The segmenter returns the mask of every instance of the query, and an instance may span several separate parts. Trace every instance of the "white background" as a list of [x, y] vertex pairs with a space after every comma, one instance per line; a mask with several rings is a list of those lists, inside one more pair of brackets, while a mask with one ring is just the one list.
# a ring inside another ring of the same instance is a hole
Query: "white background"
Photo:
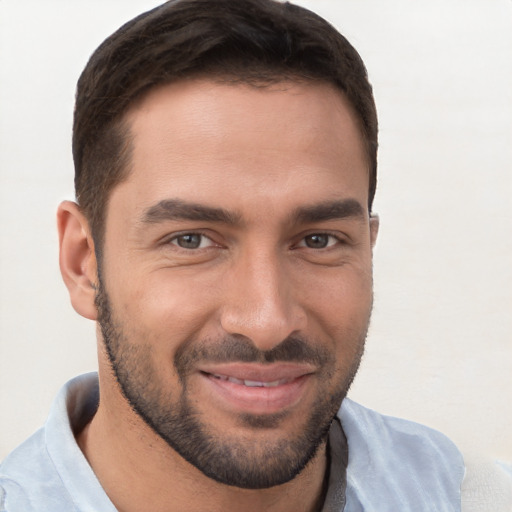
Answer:
[[[381, 412], [411, 418], [444, 431], [465, 450], [512, 461], [512, 2], [508, 0], [306, 0], [299, 1], [330, 20], [359, 50], [368, 67], [380, 115], [379, 184], [375, 209], [381, 215], [381, 232], [375, 255], [375, 308], [365, 359], [350, 396]], [[60, 200], [73, 197], [70, 141], [74, 88], [79, 74], [95, 47], [123, 22], [158, 3], [150, 0], [0, 0], [0, 459], [44, 421], [54, 394], [69, 377], [96, 368], [94, 324], [78, 317], [71, 308], [58, 270], [55, 210]]]

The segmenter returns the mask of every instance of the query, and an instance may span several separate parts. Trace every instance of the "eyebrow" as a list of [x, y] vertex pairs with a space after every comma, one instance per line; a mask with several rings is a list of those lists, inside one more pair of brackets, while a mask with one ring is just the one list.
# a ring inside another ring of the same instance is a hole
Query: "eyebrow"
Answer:
[[343, 200], [337, 200], [324, 202], [310, 206], [300, 207], [296, 210], [292, 216], [293, 221], [299, 224], [303, 223], [305, 224], [339, 219], [352, 218], [360, 220], [365, 220], [366, 216], [364, 207], [355, 199], [350, 198]]
[[223, 223], [231, 225], [240, 224], [241, 216], [235, 213], [230, 212], [221, 208], [213, 207], [185, 201], [178, 199], [167, 199], [161, 201], [145, 210], [142, 217], [142, 223], [149, 224], [177, 220], [183, 220], [213, 222]]
[[[142, 217], [142, 223], [150, 224], [176, 220], [182, 220], [214, 222], [232, 225], [241, 225], [241, 215], [221, 208], [203, 205], [178, 199], [166, 199], [159, 202], [145, 210]], [[312, 223], [345, 218], [365, 219], [365, 210], [357, 200], [351, 199], [329, 201], [309, 206], [303, 206], [296, 209], [290, 217], [293, 223], [300, 224]]]

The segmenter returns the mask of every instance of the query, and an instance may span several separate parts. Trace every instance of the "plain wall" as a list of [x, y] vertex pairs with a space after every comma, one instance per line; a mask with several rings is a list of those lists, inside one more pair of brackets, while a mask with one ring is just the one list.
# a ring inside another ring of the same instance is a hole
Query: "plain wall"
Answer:
[[[382, 412], [416, 420], [445, 432], [464, 449], [512, 461], [512, 75], [512, 2], [508, 0], [312, 0], [299, 2], [329, 19], [356, 46], [368, 66], [380, 116], [379, 182], [375, 210], [381, 217], [381, 233], [375, 252], [375, 303], [365, 359], [349, 396]], [[123, 22], [158, 3], [150, 0], [23, 0], [1, 0], [0, 7], [0, 458], [43, 423], [55, 393], [68, 378], [96, 367], [94, 324], [79, 317], [72, 309], [59, 273], [55, 210], [61, 199], [73, 199], [73, 169], [70, 146], [74, 87], [79, 74], [95, 47]]]

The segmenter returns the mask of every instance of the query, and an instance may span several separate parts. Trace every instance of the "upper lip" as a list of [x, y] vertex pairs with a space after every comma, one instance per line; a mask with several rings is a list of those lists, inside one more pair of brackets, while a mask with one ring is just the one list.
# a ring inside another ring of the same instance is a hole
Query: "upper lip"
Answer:
[[315, 372], [314, 366], [306, 363], [272, 363], [268, 364], [254, 363], [238, 363], [216, 363], [199, 365], [198, 371], [217, 376], [257, 382], [266, 382], [285, 381], [289, 382], [301, 377]]

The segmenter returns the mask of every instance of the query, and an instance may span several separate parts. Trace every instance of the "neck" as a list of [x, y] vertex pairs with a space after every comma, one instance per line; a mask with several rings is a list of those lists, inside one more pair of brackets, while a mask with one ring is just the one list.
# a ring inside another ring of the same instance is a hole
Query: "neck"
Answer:
[[176, 512], [186, 510], [190, 512], [228, 512], [233, 511], [256, 512], [260, 511], [277, 512], [311, 512], [321, 510], [325, 491], [324, 483], [327, 465], [326, 447], [324, 443], [303, 471], [288, 483], [266, 489], [243, 489], [222, 484], [212, 480], [186, 461], [153, 432], [129, 406], [122, 397], [109, 386], [102, 386], [100, 378], [101, 399], [98, 411], [91, 421], [77, 436], [78, 443], [107, 494], [119, 512], [133, 512], [141, 510], [151, 510], [155, 512]]

